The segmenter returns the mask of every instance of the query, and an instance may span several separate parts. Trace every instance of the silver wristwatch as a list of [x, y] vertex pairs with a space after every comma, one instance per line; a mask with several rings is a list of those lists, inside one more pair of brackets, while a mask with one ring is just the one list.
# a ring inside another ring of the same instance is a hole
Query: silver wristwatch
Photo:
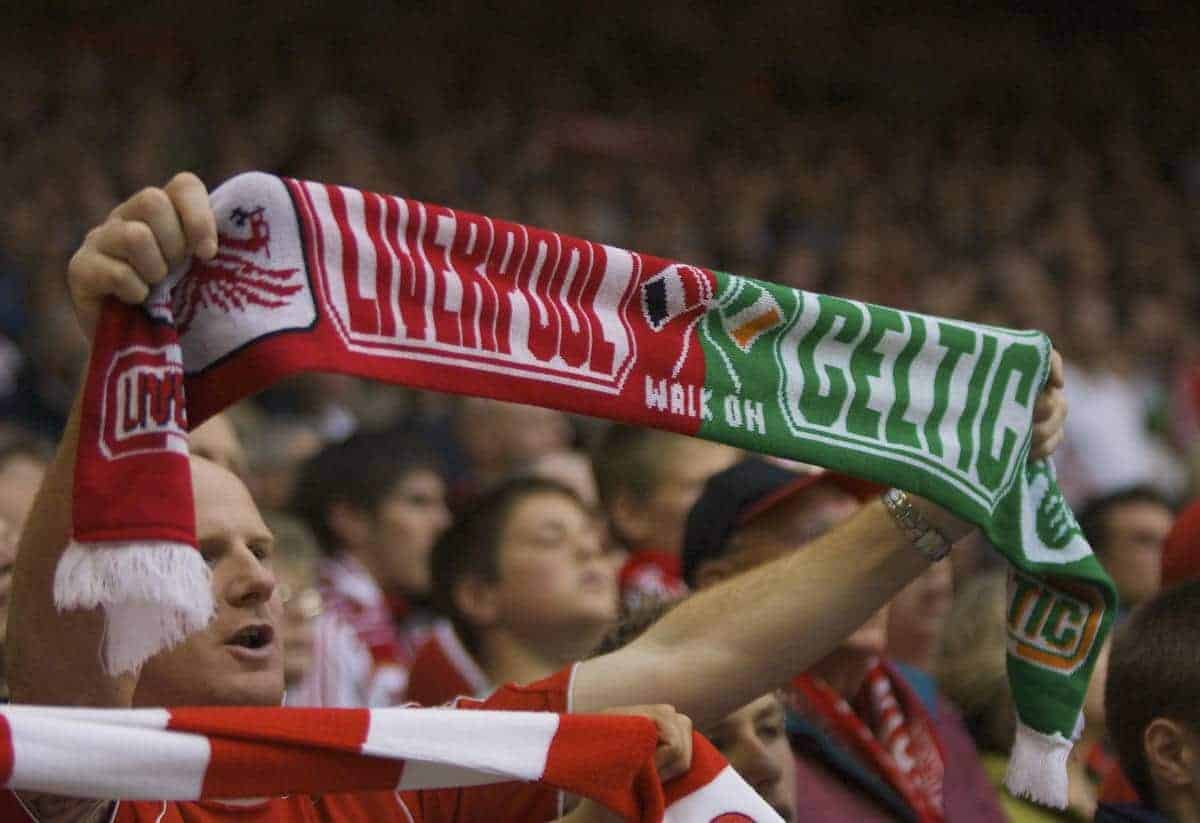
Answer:
[[919, 511], [914, 507], [907, 493], [894, 487], [881, 494], [881, 499], [888, 512], [916, 549], [931, 562], [942, 560], [950, 551], [951, 545], [945, 536]]

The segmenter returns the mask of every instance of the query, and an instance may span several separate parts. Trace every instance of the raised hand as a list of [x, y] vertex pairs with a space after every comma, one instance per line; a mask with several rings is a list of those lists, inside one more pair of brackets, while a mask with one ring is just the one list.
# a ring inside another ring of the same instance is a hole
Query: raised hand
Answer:
[[173, 266], [192, 256], [210, 260], [216, 254], [218, 245], [215, 217], [209, 205], [207, 189], [202, 181], [192, 173], [182, 171], [161, 188], [150, 187], [143, 189], [113, 209], [106, 221], [88, 232], [83, 243], [72, 257], [68, 267], [68, 282], [77, 317], [85, 333], [92, 336], [104, 298], [113, 296], [126, 303], [137, 304], [145, 300], [152, 286], [162, 280]]

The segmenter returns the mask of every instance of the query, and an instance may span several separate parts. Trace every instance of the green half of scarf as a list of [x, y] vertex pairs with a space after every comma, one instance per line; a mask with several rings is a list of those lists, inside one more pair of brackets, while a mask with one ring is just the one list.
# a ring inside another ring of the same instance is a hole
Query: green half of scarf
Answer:
[[[1116, 611], [1116, 590], [1092, 552], [1057, 485], [1051, 461], [1028, 462], [1033, 404], [1048, 377], [1051, 346], [1046, 335], [960, 322], [789, 289], [719, 272], [706, 310], [693, 316], [690, 338], [704, 350], [703, 391], [665, 379], [645, 379], [646, 403], [666, 412], [672, 405], [695, 409], [700, 436], [757, 451], [823, 465], [920, 494], [978, 525], [1010, 564], [1007, 665], [1020, 725], [1007, 780], [1014, 793], [1062, 807], [1066, 801], [1065, 760], [1078, 728], [1090, 674]], [[644, 296], [643, 307], [652, 320], [668, 313], [667, 285]]]

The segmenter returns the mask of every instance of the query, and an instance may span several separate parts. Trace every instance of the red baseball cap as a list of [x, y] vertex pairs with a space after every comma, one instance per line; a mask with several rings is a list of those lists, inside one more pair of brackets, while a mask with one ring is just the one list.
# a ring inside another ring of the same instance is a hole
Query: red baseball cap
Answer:
[[1200, 498], [1193, 501], [1178, 514], [1169, 533], [1164, 542], [1161, 560], [1161, 575], [1163, 588], [1194, 579], [1200, 579]]

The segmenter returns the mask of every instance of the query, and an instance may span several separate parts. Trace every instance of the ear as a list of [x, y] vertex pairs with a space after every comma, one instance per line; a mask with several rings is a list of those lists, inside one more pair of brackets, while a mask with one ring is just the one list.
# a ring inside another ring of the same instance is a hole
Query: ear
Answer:
[[484, 629], [492, 626], [498, 621], [500, 599], [497, 585], [472, 575], [460, 579], [454, 587], [452, 595], [456, 608], [472, 625]]
[[1196, 752], [1196, 741], [1188, 735], [1186, 730], [1179, 722], [1163, 717], [1156, 717], [1147, 726], [1143, 734], [1143, 749], [1149, 770], [1154, 781], [1171, 790], [1182, 788], [1191, 784], [1200, 752]]
[[352, 550], [363, 545], [369, 541], [372, 529], [371, 518], [367, 510], [346, 501], [336, 501], [329, 506], [326, 518], [328, 525], [340, 547]]
[[617, 535], [630, 543], [630, 548], [636, 550], [653, 544], [655, 531], [655, 519], [648, 506], [642, 505], [635, 495], [622, 489], [611, 501], [608, 513]]

